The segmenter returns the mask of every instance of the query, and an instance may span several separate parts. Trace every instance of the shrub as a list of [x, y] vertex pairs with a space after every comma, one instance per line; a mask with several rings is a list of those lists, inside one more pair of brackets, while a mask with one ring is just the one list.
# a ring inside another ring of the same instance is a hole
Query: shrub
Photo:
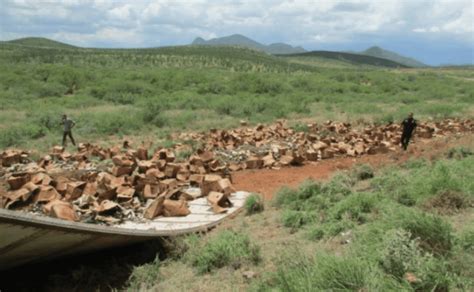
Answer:
[[281, 291], [362, 291], [366, 290], [369, 284], [370, 272], [368, 263], [358, 258], [333, 256], [321, 253], [313, 257], [299, 252], [294, 252], [285, 255], [278, 265], [278, 269], [272, 280], [260, 290], [269, 290], [272, 288]]
[[134, 291], [150, 289], [160, 278], [160, 261], [158, 257], [151, 263], [145, 264], [140, 266], [134, 267], [130, 276], [127, 283], [130, 289], [134, 290]]
[[405, 210], [398, 213], [395, 220], [395, 225], [411, 233], [413, 239], [419, 238], [420, 247], [426, 251], [436, 255], [447, 255], [451, 251], [453, 243], [452, 227], [440, 217], [435, 215], [421, 213], [420, 211]]
[[4, 129], [0, 129], [0, 147], [8, 147], [22, 144], [26, 141], [33, 139], [37, 139], [46, 136], [46, 129], [40, 126], [33, 124], [25, 124], [20, 126], [15, 126]]
[[324, 232], [326, 236], [336, 236], [343, 232], [354, 228], [355, 226], [354, 222], [350, 220], [347, 218], [342, 218], [342, 220], [334, 221], [330, 221], [324, 224]]
[[350, 196], [339, 202], [330, 209], [330, 214], [333, 219], [340, 220], [344, 217], [360, 223], [364, 223], [366, 221], [365, 214], [370, 213], [377, 202], [377, 198], [375, 195], [362, 193], [358, 193]]
[[400, 279], [401, 281], [407, 272], [412, 272], [418, 275], [423, 266], [432, 258], [428, 255], [424, 255], [422, 251], [419, 247], [418, 239], [413, 239], [411, 233], [402, 229], [394, 229], [387, 232], [384, 241], [384, 250], [382, 251], [381, 264], [384, 270], [388, 273]]
[[382, 253], [381, 264], [385, 272], [396, 277], [401, 281], [408, 281], [415, 290], [432, 291], [447, 291], [449, 285], [449, 281], [446, 276], [446, 271], [443, 266], [438, 263], [429, 253], [423, 253], [419, 246], [418, 240], [413, 238], [412, 234], [402, 229], [395, 229], [388, 232], [384, 240], [384, 249]]
[[258, 194], [253, 193], [246, 198], [244, 206], [247, 215], [250, 215], [261, 212], [264, 210], [264, 205], [262, 197]]
[[349, 195], [352, 191], [351, 189], [354, 185], [354, 181], [351, 177], [347, 175], [342, 173], [338, 173], [332, 178], [330, 182], [324, 184], [321, 190], [326, 195], [331, 197], [335, 200], [339, 200], [342, 197]]
[[205, 273], [226, 266], [230, 266], [238, 269], [244, 262], [255, 264], [261, 261], [260, 251], [259, 247], [251, 243], [249, 237], [246, 235], [226, 230], [209, 239], [206, 242], [202, 241], [198, 242], [193, 246], [191, 247], [186, 256], [191, 264], [196, 267], [199, 273]]
[[163, 117], [163, 113], [162, 113], [165, 107], [165, 105], [161, 102], [157, 100], [155, 101], [149, 101], [145, 104], [143, 109], [142, 112], [142, 118], [145, 123], [148, 123], [154, 125], [158, 127], [162, 127], [166, 125], [167, 124], [167, 120]]
[[446, 153], [446, 157], [449, 159], [461, 159], [465, 158], [474, 154], [472, 150], [467, 148], [462, 147], [458, 147], [456, 148], [452, 148]]
[[297, 191], [288, 187], [284, 186], [278, 190], [273, 199], [273, 202], [274, 206], [278, 207], [282, 207], [294, 201], [296, 199]]
[[364, 164], [358, 164], [351, 169], [351, 174], [355, 179], [360, 180], [364, 180], [369, 179], [374, 177], [374, 173], [373, 169], [370, 165]]
[[90, 113], [85, 113], [78, 117], [77, 130], [83, 133], [89, 133], [111, 135], [115, 134], [128, 133], [138, 130], [143, 126], [143, 122], [137, 116], [135, 112], [131, 111], [111, 111], [113, 112]]
[[295, 229], [299, 228], [309, 223], [314, 222], [316, 218], [315, 213], [311, 213], [308, 211], [300, 211], [288, 210], [284, 210], [282, 214], [282, 220], [283, 224], [285, 227], [289, 227]]
[[308, 239], [313, 240], [319, 240], [323, 238], [325, 234], [324, 229], [320, 226], [312, 226], [309, 230], [307, 234]]
[[469, 207], [472, 203], [469, 197], [468, 197], [462, 193], [453, 191], [442, 191], [435, 196], [428, 199], [425, 202], [423, 206], [427, 209], [433, 209], [437, 212], [441, 214], [446, 214], [448, 215], [456, 212], [462, 209]]

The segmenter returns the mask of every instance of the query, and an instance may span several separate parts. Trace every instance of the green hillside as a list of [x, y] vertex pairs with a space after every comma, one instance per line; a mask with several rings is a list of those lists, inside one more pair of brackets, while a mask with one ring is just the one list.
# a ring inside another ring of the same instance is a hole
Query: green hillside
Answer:
[[340, 61], [347, 62], [351, 64], [362, 65], [366, 65], [386, 67], [393, 68], [403, 68], [410, 67], [405, 65], [389, 60], [381, 58], [363, 55], [343, 52], [325, 51], [311, 51], [311, 52], [283, 55], [278, 55], [281, 57], [292, 57], [290, 58], [301, 57], [305, 58], [309, 57], [313, 57], [329, 59]]
[[55, 48], [77, 48], [77, 47], [64, 43], [45, 38], [35, 37], [28, 37], [26, 38], [22, 38], [9, 41], [5, 42], [7, 43], [26, 46], [34, 47]]
[[371, 47], [366, 50], [359, 53], [361, 54], [376, 57], [390, 60], [404, 65], [410, 67], [427, 67], [427, 65], [416, 60], [415, 59], [403, 56], [391, 51], [383, 49], [379, 47], [375, 46]]
[[274, 72], [289, 71], [315, 71], [314, 67], [301, 64], [293, 64], [289, 65], [288, 61], [256, 50], [238, 47], [224, 46], [182, 46], [134, 49], [112, 49], [82, 48], [65, 45], [61, 47], [45, 46], [44, 44], [56, 44], [56, 42], [45, 39], [41, 42], [28, 41], [26, 46], [24, 39], [16, 41], [4, 42], [0, 43], [0, 61], [7, 63], [37, 63], [83, 65], [117, 67], [129, 66], [152, 67], [177, 68], [224, 68], [239, 71]]

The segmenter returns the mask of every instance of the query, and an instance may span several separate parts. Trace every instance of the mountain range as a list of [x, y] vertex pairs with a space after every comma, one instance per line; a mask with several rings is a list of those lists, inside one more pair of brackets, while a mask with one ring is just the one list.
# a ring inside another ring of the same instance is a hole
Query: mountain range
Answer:
[[196, 38], [192, 43], [192, 45], [223, 45], [240, 46], [260, 50], [266, 52], [270, 54], [292, 54], [306, 52], [306, 50], [300, 46], [294, 47], [288, 44], [282, 43], [274, 43], [267, 45], [262, 44], [245, 36], [238, 34], [234, 34], [228, 36], [206, 40], [200, 37]]
[[[309, 52], [300, 46], [295, 47], [285, 43], [274, 43], [267, 45], [258, 42], [240, 34], [234, 34], [232, 35], [206, 40], [198, 36], [190, 45], [203, 45], [220, 46], [224, 45], [233, 46], [239, 46], [258, 50], [275, 55], [285, 55], [305, 53]], [[374, 46], [360, 52], [349, 52], [352, 53], [389, 60], [403, 65], [409, 67], [425, 67], [428, 66], [412, 58], [406, 57], [391, 51], [383, 49], [376, 46]]]
[[[274, 43], [269, 45], [265, 45], [242, 35], [235, 34], [229, 36], [207, 40], [198, 37], [192, 43], [192, 45], [225, 46], [233, 46], [250, 48], [273, 55], [292, 56], [318, 56], [324, 58], [342, 60], [348, 61], [357, 64], [362, 64], [381, 65], [391, 67], [397, 67], [397, 63], [403, 67], [425, 67], [428, 66], [416, 60], [376, 46], [371, 47], [363, 51], [357, 52], [341, 52], [335, 51], [331, 52], [325, 51], [307, 51], [303, 48], [298, 46], [296, 47], [283, 43]], [[8, 41], [0, 41], [0, 43], [8, 43], [31, 47], [74, 49], [82, 49], [79, 47], [45, 38], [35, 37], [30, 37]], [[366, 56], [372, 57], [375, 59], [368, 59], [363, 57]]]

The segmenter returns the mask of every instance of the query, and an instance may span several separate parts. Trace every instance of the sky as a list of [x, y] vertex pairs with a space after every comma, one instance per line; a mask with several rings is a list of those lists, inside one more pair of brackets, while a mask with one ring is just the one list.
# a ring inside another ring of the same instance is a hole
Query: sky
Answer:
[[9, 40], [28, 36], [44, 37], [84, 47], [151, 47], [190, 44], [197, 36], [206, 39], [238, 33], [265, 44], [280, 42], [302, 46], [308, 50], [329, 50], [360, 51], [374, 45], [417, 59], [429, 65], [474, 64], [474, 0], [355, 0], [344, 1], [334, 0], [295, 0], [291, 1], [269, 0], [131, 0], [0, 0], [0, 40]]

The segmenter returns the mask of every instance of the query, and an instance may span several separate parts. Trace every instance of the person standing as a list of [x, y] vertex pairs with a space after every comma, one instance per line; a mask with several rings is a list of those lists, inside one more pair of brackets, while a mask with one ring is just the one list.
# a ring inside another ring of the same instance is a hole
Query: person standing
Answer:
[[403, 130], [401, 138], [401, 143], [403, 150], [407, 150], [408, 145], [411, 138], [417, 126], [417, 122], [416, 121], [413, 117], [413, 113], [410, 113], [407, 118], [403, 120], [402, 125]]
[[76, 146], [75, 141], [72, 135], [72, 129], [75, 125], [75, 122], [72, 120], [68, 118], [66, 114], [63, 114], [62, 118], [63, 132], [63, 138], [62, 143], [63, 147], [66, 146], [67, 142], [67, 137], [69, 137], [73, 145]]

